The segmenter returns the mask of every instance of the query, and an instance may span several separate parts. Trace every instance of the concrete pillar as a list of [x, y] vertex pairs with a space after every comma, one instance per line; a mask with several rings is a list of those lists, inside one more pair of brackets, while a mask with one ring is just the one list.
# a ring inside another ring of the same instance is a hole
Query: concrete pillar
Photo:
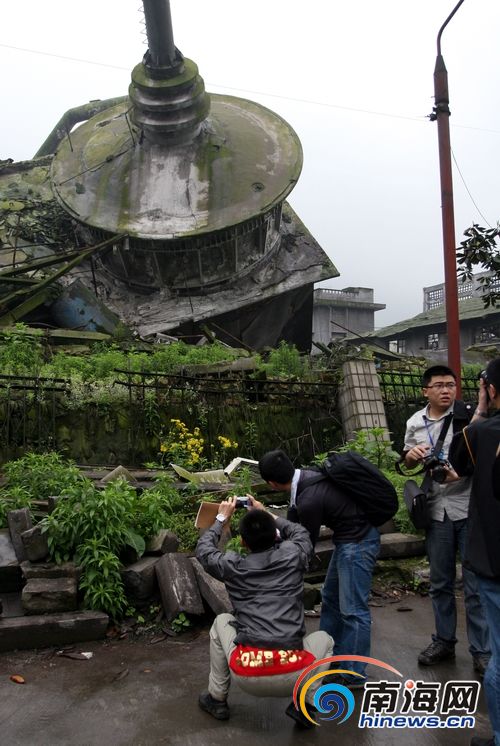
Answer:
[[389, 440], [386, 416], [378, 377], [373, 360], [352, 360], [345, 363], [342, 368], [344, 380], [340, 388], [339, 401], [339, 409], [342, 421], [344, 437], [349, 440], [355, 437], [355, 431], [377, 427], [385, 428]]

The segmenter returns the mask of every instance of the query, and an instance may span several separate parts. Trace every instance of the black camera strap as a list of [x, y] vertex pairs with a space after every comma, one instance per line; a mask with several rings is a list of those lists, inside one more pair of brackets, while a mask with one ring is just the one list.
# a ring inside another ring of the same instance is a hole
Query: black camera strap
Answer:
[[[442, 450], [446, 436], [454, 415], [452, 410], [444, 419], [442, 427], [437, 441], [430, 455], [438, 458]], [[422, 490], [425, 491], [429, 488], [432, 483], [432, 477], [431, 472], [427, 471], [421, 485]]]
[[[450, 425], [454, 416], [454, 411], [448, 413], [444, 419], [442, 427], [437, 441], [429, 455], [435, 456], [437, 457], [441, 451]], [[395, 464], [396, 471], [403, 476], [415, 476], [423, 472], [424, 468], [422, 467], [419, 471], [407, 473], [401, 468], [401, 464], [404, 463], [404, 456], [403, 454]], [[430, 478], [426, 483], [426, 478], [431, 476], [427, 473], [422, 484], [426, 484], [428, 486], [427, 482], [430, 483]]]

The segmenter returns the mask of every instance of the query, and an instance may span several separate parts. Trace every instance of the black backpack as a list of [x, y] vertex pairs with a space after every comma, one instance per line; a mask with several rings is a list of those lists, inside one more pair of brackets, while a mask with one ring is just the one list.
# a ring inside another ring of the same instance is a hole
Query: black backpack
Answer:
[[301, 483], [301, 488], [328, 478], [359, 506], [373, 526], [379, 526], [392, 518], [398, 510], [398, 499], [396, 491], [391, 482], [368, 460], [355, 451], [348, 451], [344, 453], [331, 452], [319, 470], [318, 476], [308, 478]]

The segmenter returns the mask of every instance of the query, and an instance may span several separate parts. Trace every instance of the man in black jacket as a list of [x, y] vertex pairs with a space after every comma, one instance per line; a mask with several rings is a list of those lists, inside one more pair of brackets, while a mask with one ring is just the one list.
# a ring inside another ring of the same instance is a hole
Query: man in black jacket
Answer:
[[[303, 579], [309, 563], [312, 547], [307, 531], [302, 527], [266, 512], [264, 505], [251, 496], [247, 496], [250, 504], [240, 523], [241, 539], [250, 553], [246, 556], [230, 551], [223, 553], [218, 548], [223, 528], [233, 514], [237, 504], [236, 496], [223, 501], [213, 526], [201, 536], [196, 549], [196, 557], [209, 574], [225, 583], [235, 614], [219, 614], [215, 620], [210, 631], [210, 670], [208, 690], [199, 696], [199, 707], [219, 720], [229, 719], [227, 700], [231, 679], [235, 679], [242, 689], [257, 696], [290, 696], [299, 673], [314, 661], [331, 655], [333, 642], [325, 632], [319, 631], [306, 635], [303, 601]], [[291, 702], [285, 713], [303, 726], [314, 727]], [[315, 689], [320, 685], [320, 681], [309, 688], [306, 698], [310, 707]], [[329, 670], [327, 665], [316, 667], [315, 672]]]
[[[478, 405], [474, 421], [455, 436], [450, 447], [449, 459], [459, 476], [473, 473], [471, 497], [469, 508], [465, 564], [477, 574], [479, 590], [489, 627], [492, 655], [484, 679], [484, 685], [490, 719], [494, 729], [494, 737], [490, 739], [472, 738], [472, 746], [500, 746], [500, 495], [494, 489], [494, 477], [500, 440], [500, 357], [488, 363], [485, 376], [481, 378]], [[488, 413], [488, 400], [493, 412]]]
[[[259, 468], [262, 478], [276, 490], [290, 492], [290, 506], [288, 517], [292, 520], [299, 521], [309, 532], [313, 546], [318, 539], [322, 524], [332, 529], [334, 548], [322, 590], [322, 605], [319, 629], [328, 633], [334, 639], [334, 655], [351, 655], [370, 656], [371, 638], [371, 617], [368, 603], [373, 571], [380, 548], [380, 536], [378, 530], [371, 525], [363, 511], [329, 479], [308, 484], [308, 480], [317, 477], [317, 472], [295, 469], [287, 454], [279, 449], [265, 454], [259, 461]], [[337, 675], [338, 683], [354, 688], [361, 687], [359, 676]], [[366, 664], [359, 661], [342, 663], [343, 668], [364, 676]]]

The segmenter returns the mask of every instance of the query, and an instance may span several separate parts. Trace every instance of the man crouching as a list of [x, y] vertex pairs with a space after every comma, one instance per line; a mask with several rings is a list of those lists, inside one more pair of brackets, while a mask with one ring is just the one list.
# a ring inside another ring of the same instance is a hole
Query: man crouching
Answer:
[[[236, 496], [223, 501], [215, 521], [198, 542], [196, 556], [209, 574], [225, 583], [235, 614], [222, 614], [216, 617], [210, 632], [210, 669], [208, 690], [199, 696], [199, 706], [218, 720], [229, 719], [227, 699], [232, 677], [244, 691], [257, 696], [290, 696], [299, 672], [314, 661], [332, 655], [333, 640], [326, 632], [318, 631], [305, 636], [303, 597], [303, 579], [313, 550], [307, 529], [266, 512], [262, 503], [248, 495], [249, 508], [240, 522], [241, 543], [250, 551], [246, 556], [230, 551], [223, 553], [217, 548], [224, 526], [230, 519], [237, 505]], [[285, 712], [300, 724], [308, 728], [311, 724], [292, 702]], [[308, 690], [310, 710], [315, 689], [312, 685]], [[323, 669], [318, 666], [315, 673]]]

